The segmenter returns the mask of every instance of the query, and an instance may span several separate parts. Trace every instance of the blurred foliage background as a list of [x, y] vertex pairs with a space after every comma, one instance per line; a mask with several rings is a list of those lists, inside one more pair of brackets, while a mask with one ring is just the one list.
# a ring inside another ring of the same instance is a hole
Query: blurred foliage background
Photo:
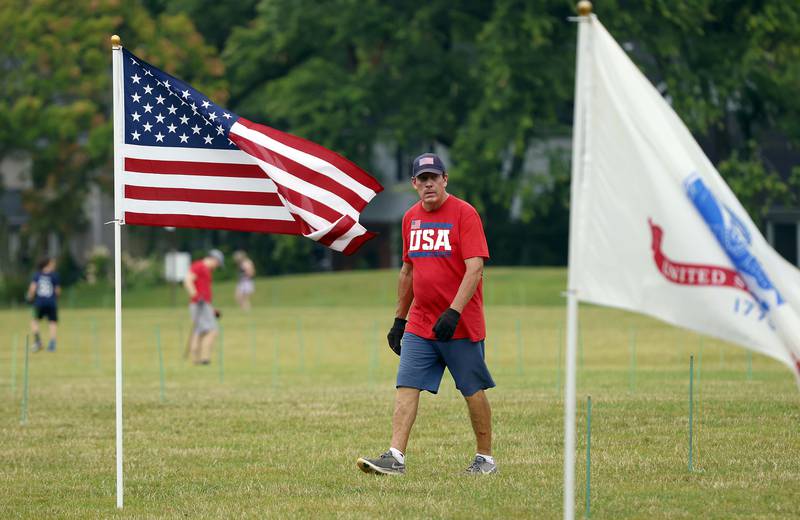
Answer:
[[[183, 79], [242, 116], [317, 141], [374, 172], [374, 146], [385, 144], [401, 159], [438, 147], [449, 149], [452, 192], [469, 200], [482, 213], [495, 265], [562, 265], [566, 263], [569, 192], [569, 154], [546, 146], [547, 171], [532, 176], [525, 168], [527, 153], [538, 144], [569, 140], [571, 135], [576, 29], [567, 19], [574, 14], [574, 2], [562, 0], [323, 0], [240, 0], [232, 3], [207, 0], [4, 0], [0, 7], [0, 156], [24, 151], [32, 157], [32, 185], [24, 193], [24, 208], [32, 218], [23, 231], [33, 244], [44, 249], [44, 234], [55, 231], [65, 242], [86, 227], [82, 205], [92, 185], [112, 191], [111, 61], [109, 35], [121, 34], [125, 46], [142, 58]], [[600, 0], [593, 4], [600, 19], [681, 116], [757, 223], [775, 205], [797, 205], [800, 166], [777, 164], [773, 157], [787, 151], [797, 154], [800, 139], [800, 3], [781, 0], [739, 1]], [[228, 234], [229, 245], [270, 252], [259, 260], [261, 274], [314, 270], [319, 255], [307, 241], [260, 235]], [[183, 242], [203, 232], [187, 231], [180, 235]]]

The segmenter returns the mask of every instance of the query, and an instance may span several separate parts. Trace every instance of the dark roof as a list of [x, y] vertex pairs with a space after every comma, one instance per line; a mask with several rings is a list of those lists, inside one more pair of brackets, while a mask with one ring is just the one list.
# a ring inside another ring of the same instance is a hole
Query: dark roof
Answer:
[[775, 222], [793, 223], [800, 221], [800, 208], [792, 207], [777, 206], [771, 208], [766, 215], [766, 219]]
[[411, 190], [407, 184], [392, 186], [380, 193], [370, 202], [361, 214], [360, 223], [400, 223], [404, 214], [418, 199], [416, 193]]

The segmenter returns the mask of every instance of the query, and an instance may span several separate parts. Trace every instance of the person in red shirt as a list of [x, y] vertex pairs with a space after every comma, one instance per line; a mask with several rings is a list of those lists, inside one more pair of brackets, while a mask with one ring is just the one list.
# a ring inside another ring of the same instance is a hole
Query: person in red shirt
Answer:
[[212, 249], [205, 257], [192, 263], [184, 282], [184, 286], [190, 298], [190, 313], [193, 324], [193, 329], [190, 338], [189, 348], [192, 362], [197, 365], [206, 365], [210, 364], [212, 346], [217, 335], [218, 327], [217, 319], [218, 313], [212, 305], [212, 291], [213, 271], [224, 264], [224, 254], [217, 249]]
[[402, 221], [403, 243], [403, 263], [398, 280], [398, 302], [394, 323], [387, 337], [391, 349], [400, 356], [396, 385], [396, 396], [390, 450], [376, 458], [359, 458], [356, 465], [366, 473], [401, 474], [405, 472], [405, 451], [418, 408], [421, 390], [437, 393], [446, 366], [466, 401], [477, 444], [477, 453], [466, 472], [473, 474], [495, 473], [497, 469], [491, 450], [491, 409], [484, 390], [496, 386], [485, 363], [485, 321], [483, 311], [482, 278], [484, 261], [489, 258], [488, 247], [479, 215], [472, 205], [446, 192], [448, 177], [441, 159], [434, 154], [426, 153], [416, 158], [413, 164], [411, 181], [421, 200], [407, 211]]

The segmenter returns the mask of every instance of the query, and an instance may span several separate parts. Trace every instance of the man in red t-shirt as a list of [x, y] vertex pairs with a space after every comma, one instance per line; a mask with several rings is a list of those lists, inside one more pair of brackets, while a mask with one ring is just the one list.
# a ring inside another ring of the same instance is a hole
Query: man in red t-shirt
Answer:
[[407, 211], [402, 221], [403, 243], [403, 264], [398, 281], [398, 303], [394, 323], [387, 337], [391, 349], [400, 356], [396, 385], [397, 389], [390, 449], [375, 459], [359, 458], [356, 465], [364, 472], [382, 474], [401, 474], [405, 472], [405, 451], [417, 411], [421, 390], [437, 393], [446, 366], [466, 401], [477, 444], [477, 454], [466, 472], [473, 474], [495, 473], [497, 469], [491, 453], [491, 409], [484, 390], [496, 386], [486, 366], [484, 353], [485, 323], [483, 312], [482, 279], [484, 260], [490, 257], [480, 217], [471, 205], [446, 192], [448, 178], [441, 158], [428, 152], [415, 158], [412, 169], [412, 185], [422, 199]]
[[210, 364], [212, 346], [217, 334], [218, 327], [217, 320], [218, 313], [212, 305], [212, 271], [224, 264], [224, 254], [217, 249], [212, 249], [205, 257], [192, 263], [184, 282], [184, 286], [190, 298], [190, 313], [193, 324], [193, 328], [190, 338], [189, 349], [193, 364], [204, 365]]

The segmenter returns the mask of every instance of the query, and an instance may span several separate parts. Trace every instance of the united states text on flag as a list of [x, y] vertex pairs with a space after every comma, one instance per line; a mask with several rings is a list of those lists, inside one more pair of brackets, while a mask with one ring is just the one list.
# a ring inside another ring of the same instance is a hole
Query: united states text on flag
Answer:
[[124, 138], [122, 144], [122, 174], [114, 181], [119, 183], [122, 218], [126, 224], [220, 229], [303, 235], [335, 250], [350, 254], [373, 236], [359, 222], [360, 213], [374, 196], [383, 189], [373, 177], [345, 158], [315, 143], [247, 120], [218, 106], [197, 90], [147, 63], [123, 49], [122, 78], [114, 78], [124, 91]]

